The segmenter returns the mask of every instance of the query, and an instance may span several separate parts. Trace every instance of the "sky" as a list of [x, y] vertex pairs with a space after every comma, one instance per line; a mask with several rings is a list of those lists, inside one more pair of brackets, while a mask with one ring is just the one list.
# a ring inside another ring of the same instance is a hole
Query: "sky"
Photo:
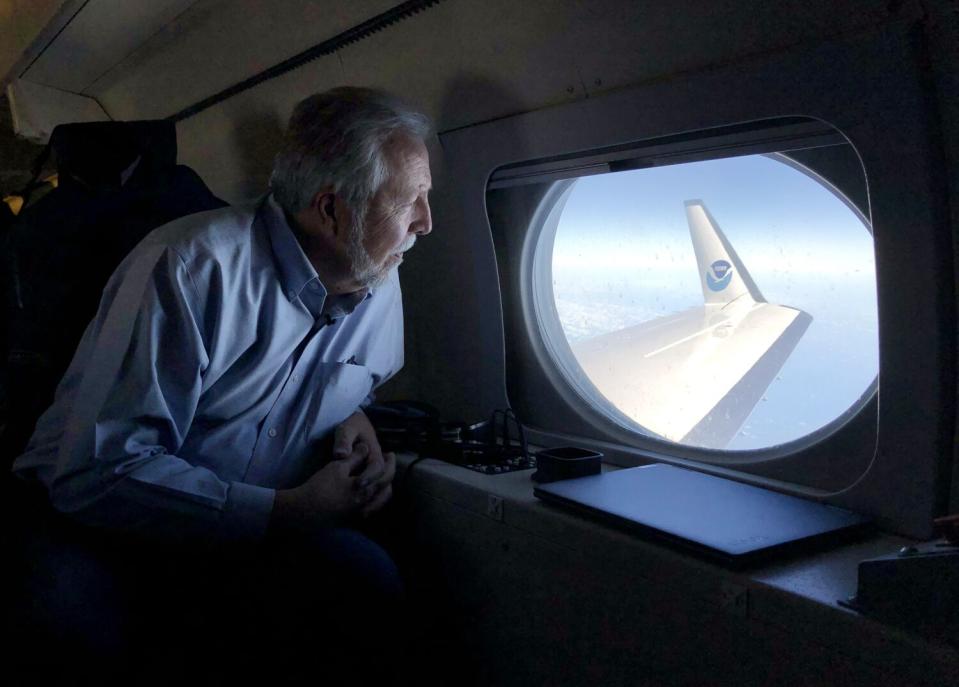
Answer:
[[584, 177], [576, 181], [559, 221], [553, 247], [553, 291], [564, 332], [571, 343], [704, 304], [683, 201], [702, 199], [767, 301], [804, 310], [814, 318], [811, 325], [736, 437], [725, 447], [732, 450], [766, 447], [797, 439], [827, 424], [856, 402], [876, 376], [878, 368], [878, 338], [873, 243], [868, 227], [841, 199], [815, 179], [771, 157], [755, 155]]

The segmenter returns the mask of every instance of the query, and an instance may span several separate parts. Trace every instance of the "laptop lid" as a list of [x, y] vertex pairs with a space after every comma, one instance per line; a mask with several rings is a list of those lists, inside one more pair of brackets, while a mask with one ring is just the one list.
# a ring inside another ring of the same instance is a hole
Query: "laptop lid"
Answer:
[[657, 464], [540, 485], [534, 489], [534, 495], [543, 500], [587, 512], [644, 534], [662, 538], [737, 565], [749, 564], [774, 554], [788, 551], [859, 529], [870, 522], [869, 518], [840, 508], [787, 495], [739, 482], [665, 464]]

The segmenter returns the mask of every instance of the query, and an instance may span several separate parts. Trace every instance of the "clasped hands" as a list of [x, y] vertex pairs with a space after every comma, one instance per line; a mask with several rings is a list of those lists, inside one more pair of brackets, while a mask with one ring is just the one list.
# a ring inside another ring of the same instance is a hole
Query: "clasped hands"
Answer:
[[365, 517], [377, 512], [386, 505], [392, 494], [392, 484], [395, 474], [395, 454], [391, 452], [383, 453], [380, 446], [373, 427], [364, 413], [358, 410], [335, 429], [334, 437], [333, 461], [342, 461], [341, 472], [345, 470], [348, 477], [354, 479], [349, 486], [353, 504], [359, 507], [361, 514]]
[[383, 453], [371, 424], [363, 412], [358, 410], [337, 427], [334, 434], [332, 460], [297, 488], [277, 490], [270, 524], [297, 528], [335, 524], [346, 517], [357, 514], [367, 517], [384, 507], [392, 495], [392, 483], [395, 473], [395, 455], [391, 452]]

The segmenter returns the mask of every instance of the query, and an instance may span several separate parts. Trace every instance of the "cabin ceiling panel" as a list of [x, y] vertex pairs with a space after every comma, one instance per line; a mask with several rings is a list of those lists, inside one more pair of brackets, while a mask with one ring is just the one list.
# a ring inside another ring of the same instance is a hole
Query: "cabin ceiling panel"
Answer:
[[78, 0], [3, 0], [0, 4], [0, 81], [19, 76], [19, 72], [31, 57], [32, 46], [44, 32], [56, 24], [57, 17], [62, 14], [61, 21], [65, 21], [69, 11]]
[[119, 63], [160, 29], [193, 4], [197, 0], [89, 0], [43, 51], [22, 77], [33, 82], [73, 93], [82, 93], [102, 75]]
[[395, 0], [343, 0], [336, 2], [313, 0], [199, 0], [113, 69], [88, 88], [88, 92], [98, 98], [110, 114], [117, 118], [165, 117], [371, 18], [396, 5]]

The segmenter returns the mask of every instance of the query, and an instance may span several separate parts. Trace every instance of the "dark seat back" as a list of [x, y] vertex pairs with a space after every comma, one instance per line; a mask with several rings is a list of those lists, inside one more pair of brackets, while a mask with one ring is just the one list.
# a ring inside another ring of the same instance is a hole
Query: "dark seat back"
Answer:
[[174, 123], [165, 121], [74, 123], [56, 127], [49, 142], [58, 164], [59, 186], [22, 211], [0, 239], [2, 267], [4, 360], [2, 377], [7, 404], [0, 444], [5, 466], [23, 450], [39, 415], [50, 405], [57, 384], [68, 366], [83, 331], [96, 312], [103, 287], [116, 266], [150, 230], [182, 216], [223, 206], [191, 168], [176, 165], [176, 144]]

